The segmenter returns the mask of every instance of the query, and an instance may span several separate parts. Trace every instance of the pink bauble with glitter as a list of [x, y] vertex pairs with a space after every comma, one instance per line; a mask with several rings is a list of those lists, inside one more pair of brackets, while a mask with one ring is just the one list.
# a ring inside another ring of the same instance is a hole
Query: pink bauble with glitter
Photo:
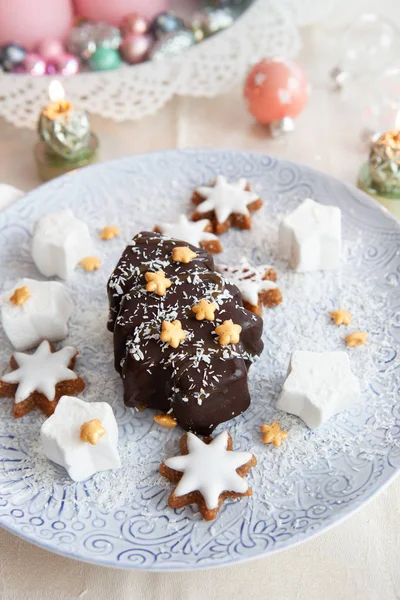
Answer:
[[283, 58], [268, 58], [257, 63], [250, 71], [245, 81], [244, 94], [250, 112], [261, 124], [268, 124], [274, 121], [279, 121], [287, 117], [295, 118], [305, 107], [308, 97], [308, 84], [305, 72], [295, 61]]
[[79, 59], [75, 56], [68, 53], [64, 52], [54, 59], [58, 75], [59, 74], [65, 76], [75, 75], [79, 70], [80, 66]]
[[151, 35], [147, 34], [142, 34], [130, 33], [123, 40], [120, 47], [120, 53], [124, 61], [130, 64], [135, 64], [141, 62], [147, 58], [154, 41]]
[[147, 19], [152, 20], [156, 14], [166, 11], [170, 8], [170, 0], [78, 0], [74, 0], [75, 9], [77, 14], [81, 16], [97, 22], [104, 21], [116, 26], [118, 26], [123, 18], [130, 13], [135, 12]]
[[61, 40], [54, 38], [45, 38], [40, 41], [36, 48], [36, 52], [45, 59], [48, 60], [54, 58], [58, 56], [64, 52], [64, 46]]
[[53, 37], [63, 40], [71, 26], [73, 18], [72, 0], [0, 0], [0, 46], [12, 41], [20, 44], [29, 50], [34, 50], [42, 39]]
[[46, 63], [41, 56], [35, 53], [27, 53], [23, 61], [13, 69], [13, 73], [20, 73], [29, 74], [35, 76], [40, 76], [46, 74]]
[[149, 28], [149, 24], [148, 20], [141, 16], [136, 13], [130, 13], [124, 17], [119, 25], [122, 35], [125, 36], [132, 33], [139, 34], [143, 34], [147, 32]]

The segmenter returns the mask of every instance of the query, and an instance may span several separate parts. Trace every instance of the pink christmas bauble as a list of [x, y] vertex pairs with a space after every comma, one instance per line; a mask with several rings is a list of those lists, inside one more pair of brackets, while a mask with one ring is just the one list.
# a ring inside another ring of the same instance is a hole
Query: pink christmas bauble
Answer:
[[18, 66], [13, 69], [13, 72], [17, 73], [21, 73], [30, 74], [34, 76], [40, 76], [45, 74], [46, 70], [46, 63], [41, 56], [35, 53], [27, 53], [23, 61]]
[[250, 112], [261, 124], [268, 124], [272, 122], [281, 120], [285, 117], [295, 118], [305, 107], [308, 97], [308, 84], [305, 72], [295, 61], [283, 58], [268, 58], [262, 60], [252, 68], [247, 76], [244, 87], [244, 95]]
[[49, 60], [47, 61], [46, 62], [46, 67], [45, 74], [48, 75], [55, 75], [58, 73], [56, 64], [54, 60]]
[[129, 64], [135, 64], [141, 62], [147, 58], [154, 41], [151, 35], [147, 34], [139, 34], [131, 33], [124, 38], [119, 49], [123, 60]]
[[104, 21], [113, 25], [118, 26], [123, 18], [129, 13], [136, 12], [145, 18], [151, 20], [157, 14], [161, 12], [166, 11], [170, 8], [170, 0], [78, 0], [74, 0], [75, 9], [77, 14], [96, 22]]
[[62, 41], [56, 38], [45, 38], [40, 41], [36, 48], [36, 52], [45, 59], [48, 60], [56, 57], [64, 52], [64, 47]]
[[122, 34], [124, 37], [130, 33], [141, 34], [147, 33], [149, 26], [148, 20], [136, 13], [130, 13], [123, 18], [119, 26]]
[[58, 75], [59, 74], [64, 76], [75, 75], [79, 70], [80, 66], [79, 59], [75, 56], [68, 53], [64, 52], [54, 59]]
[[52, 37], [64, 39], [71, 26], [73, 18], [73, 9], [71, 0], [0, 0], [0, 46], [11, 41], [17, 42], [29, 50], [33, 50], [42, 39]]

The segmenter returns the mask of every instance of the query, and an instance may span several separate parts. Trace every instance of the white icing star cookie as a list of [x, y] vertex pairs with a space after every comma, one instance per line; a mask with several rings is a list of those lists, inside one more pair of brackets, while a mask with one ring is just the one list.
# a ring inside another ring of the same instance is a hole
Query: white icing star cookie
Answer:
[[160, 467], [160, 473], [172, 481], [179, 481], [169, 499], [169, 505], [176, 508], [196, 502], [204, 519], [211, 519], [215, 517], [224, 498], [233, 498], [252, 494], [247, 482], [243, 477], [257, 461], [251, 452], [242, 452], [232, 451], [232, 440], [228, 432], [224, 431], [208, 443], [204, 442], [192, 433], [188, 433], [181, 439], [181, 447], [182, 455], [167, 459]]
[[222, 274], [229, 282], [237, 286], [241, 292], [244, 304], [248, 309], [257, 314], [261, 314], [261, 305], [268, 306], [277, 306], [282, 300], [282, 295], [276, 283], [276, 273], [272, 266], [268, 265], [253, 266], [246, 258], [242, 258], [237, 266], [220, 265], [216, 265], [216, 270]]
[[73, 357], [77, 356], [77, 350], [73, 347], [67, 346], [56, 352], [51, 352], [51, 347], [48, 341], [43, 341], [33, 354], [14, 353], [13, 357], [18, 365], [17, 369], [8, 373], [1, 378], [3, 382], [8, 383], [19, 384], [15, 396], [15, 403], [21, 402], [27, 399], [29, 395], [36, 391], [41, 393], [50, 401], [54, 400], [56, 385], [62, 381], [67, 381], [77, 379], [77, 375], [68, 367]]
[[[224, 176], [220, 175], [216, 179], [215, 184], [211, 186], [201, 186], [196, 189], [194, 199], [197, 205], [196, 211], [194, 217], [197, 221], [198, 215], [203, 215], [207, 213], [214, 212], [217, 224], [225, 224], [228, 219], [233, 215], [239, 215], [248, 219], [242, 219], [243, 224], [234, 222], [233, 225], [248, 228], [249, 224], [250, 212], [261, 207], [261, 201], [259, 195], [254, 191], [247, 189], [248, 183], [246, 179], [240, 178], [238, 181], [229, 183]], [[257, 203], [252, 207], [252, 203]], [[200, 203], [197, 202], [200, 198]]]
[[172, 238], [186, 242], [198, 247], [202, 247], [213, 253], [217, 253], [222, 251], [221, 245], [216, 235], [205, 230], [212, 225], [208, 219], [199, 220], [195, 222], [189, 221], [185, 215], [181, 214], [176, 223], [160, 223], [155, 226], [155, 230]]
[[78, 353], [75, 348], [65, 347], [56, 353], [48, 341], [43, 341], [33, 354], [16, 353], [11, 357], [10, 365], [13, 370], [0, 380], [0, 397], [8, 397], [15, 398], [13, 412], [14, 418], [20, 418], [37, 407], [48, 416], [53, 414], [61, 395], [78, 393], [84, 390], [85, 382], [72, 371]]

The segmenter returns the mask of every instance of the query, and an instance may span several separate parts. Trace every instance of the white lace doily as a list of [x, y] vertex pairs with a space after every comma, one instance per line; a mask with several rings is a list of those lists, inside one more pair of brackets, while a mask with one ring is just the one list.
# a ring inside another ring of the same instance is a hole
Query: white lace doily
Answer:
[[[228, 29], [199, 44], [178, 57], [157, 63], [149, 62], [134, 66], [126, 65], [115, 71], [84, 73], [68, 78], [60, 76], [68, 98], [87, 111], [119, 121], [137, 119], [155, 112], [167, 102], [174, 94], [211, 97], [227, 91], [242, 79], [249, 65], [266, 56], [280, 55], [295, 56], [300, 47], [299, 25], [318, 20], [329, 11], [333, 0], [322, 0], [318, 3], [307, 0], [300, 6], [295, 0], [256, 0], [244, 14]], [[47, 102], [49, 85], [51, 78], [9, 74], [0, 72], [0, 115], [16, 126], [35, 128], [40, 108]]]

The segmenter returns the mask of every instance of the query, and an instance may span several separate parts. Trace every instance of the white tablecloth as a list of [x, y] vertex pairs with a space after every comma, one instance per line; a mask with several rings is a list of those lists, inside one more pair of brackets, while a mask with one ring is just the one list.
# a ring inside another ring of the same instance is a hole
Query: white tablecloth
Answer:
[[[48, 553], [0, 530], [0, 600], [116, 599], [120, 600], [213, 599], [323, 600], [398, 600], [400, 596], [400, 480], [396, 480], [391, 486], [345, 522], [306, 543], [282, 553], [233, 567], [189, 573], [158, 574], [113, 570], [84, 564]], [[246, 111], [239, 88], [217, 99], [189, 99], [177, 98], [155, 116], [136, 123], [116, 123], [95, 118], [91, 122], [100, 139], [102, 160], [114, 158], [128, 154], [173, 147], [230, 147], [263, 151], [305, 163], [351, 183], [355, 182], [358, 169], [367, 152], [359, 140], [360, 131], [359, 110], [354, 106], [348, 106], [327, 88], [323, 69], [320, 74], [314, 60], [324, 49], [315, 41], [322, 36], [314, 29], [304, 30], [305, 47], [299, 60], [313, 71], [316, 83], [307, 108], [297, 122], [295, 131], [290, 137], [271, 141], [262, 127], [254, 123]], [[38, 184], [32, 151], [36, 136], [34, 132], [19, 129], [0, 121], [0, 180], [28, 191]], [[400, 11], [391, 0], [383, 0], [381, 9]], [[358, 1], [348, 6], [349, 14], [355, 14], [360, 5]]]

